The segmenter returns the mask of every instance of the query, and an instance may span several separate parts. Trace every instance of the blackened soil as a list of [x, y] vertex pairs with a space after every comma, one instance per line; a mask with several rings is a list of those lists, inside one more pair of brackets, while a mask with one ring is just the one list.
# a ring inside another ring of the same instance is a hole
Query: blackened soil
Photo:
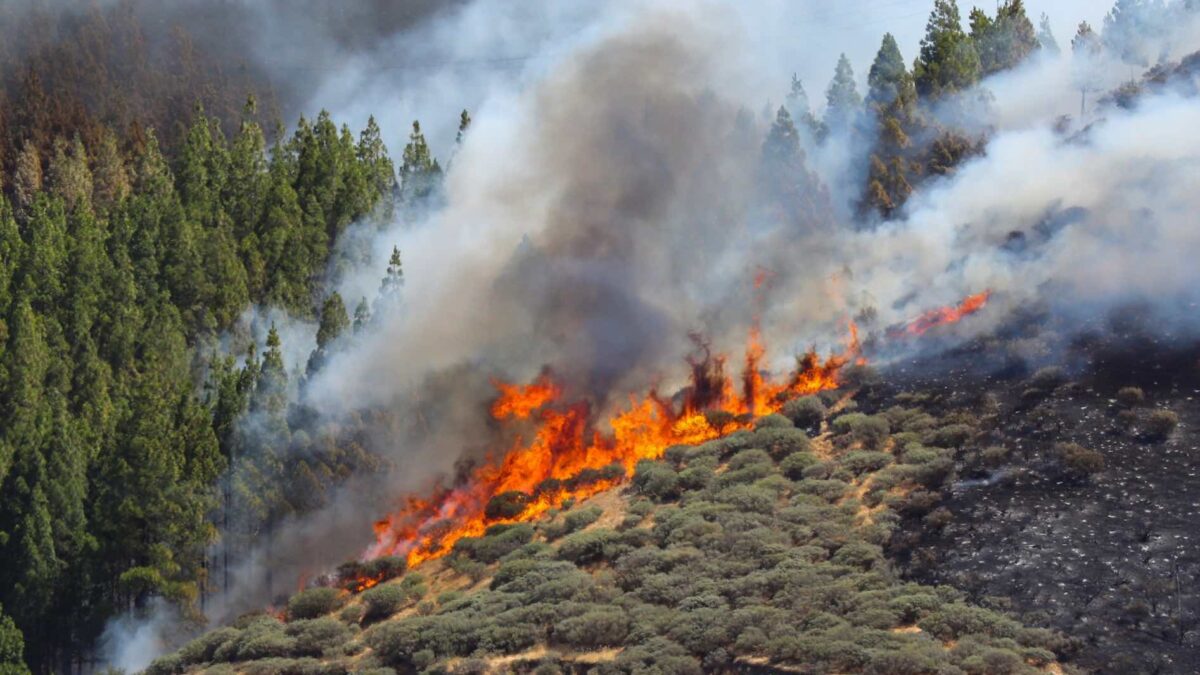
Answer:
[[[938, 531], [916, 518], [904, 525], [908, 539], [920, 539], [896, 560], [910, 578], [924, 582], [950, 584], [970, 594], [975, 601], [1006, 609], [1030, 624], [1057, 629], [1079, 641], [1071, 662], [1085, 670], [1106, 673], [1199, 673], [1200, 667], [1200, 371], [1195, 350], [1129, 349], [1127, 345], [1088, 344], [1089, 359], [1062, 384], [1043, 392], [1031, 390], [1029, 373], [982, 376], [970, 358], [951, 359], [935, 369], [926, 364], [897, 365], [887, 379], [903, 390], [931, 392], [945, 411], [969, 409], [981, 414], [981, 436], [958, 452], [958, 475], [943, 493], [954, 520]], [[1086, 478], [1069, 472], [1053, 448], [1058, 442], [1075, 442], [1104, 455], [1104, 471]], [[1127, 385], [1140, 385], [1147, 395], [1132, 429], [1120, 423], [1116, 391]], [[1145, 438], [1145, 421], [1152, 409], [1167, 408], [1179, 414], [1180, 426], [1164, 441]], [[980, 448], [1002, 444], [1012, 452], [1002, 464], [979, 463]]]

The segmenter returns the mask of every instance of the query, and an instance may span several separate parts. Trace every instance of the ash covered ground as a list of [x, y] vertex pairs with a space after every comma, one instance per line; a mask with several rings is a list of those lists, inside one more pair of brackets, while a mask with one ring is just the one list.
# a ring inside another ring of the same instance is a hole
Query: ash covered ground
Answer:
[[[907, 576], [922, 582], [954, 585], [982, 604], [1010, 612], [1026, 622], [1060, 630], [1078, 641], [1072, 663], [1086, 670], [1103, 673], [1200, 673], [1200, 435], [1200, 345], [1142, 333], [1151, 324], [1129, 316], [1083, 333], [1048, 361], [1066, 365], [1037, 370], [1012, 356], [1011, 344], [1025, 338], [1011, 334], [979, 341], [950, 353], [889, 366], [884, 379], [888, 390], [867, 398], [866, 405], [891, 406], [897, 396], [921, 396], [927, 409], [971, 410], [981, 418], [980, 434], [956, 453], [956, 480], [942, 491], [949, 517], [910, 517], [892, 543], [892, 552]], [[1073, 468], [1064, 460], [1061, 443], [1076, 443], [1101, 455], [1104, 467]], [[1178, 414], [1178, 426], [1164, 438], [1155, 437], [1149, 417], [1163, 408]], [[1145, 400], [1131, 404], [1117, 393], [1128, 387], [1140, 388]]]

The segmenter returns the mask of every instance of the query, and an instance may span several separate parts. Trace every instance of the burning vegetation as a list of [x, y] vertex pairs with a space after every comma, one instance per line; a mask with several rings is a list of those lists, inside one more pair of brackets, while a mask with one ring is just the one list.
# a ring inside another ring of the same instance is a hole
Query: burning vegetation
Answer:
[[[631, 397], [628, 406], [608, 419], [599, 419], [588, 400], [563, 401], [562, 389], [548, 373], [527, 385], [493, 381], [499, 395], [489, 410], [496, 423], [515, 432], [517, 441], [506, 451], [491, 455], [460, 485], [438, 491], [428, 498], [408, 497], [400, 509], [375, 523], [376, 541], [365, 557], [400, 556], [411, 566], [446, 555], [463, 538], [480, 536], [492, 525], [533, 521], [549, 510], [606, 491], [632, 473], [639, 460], [658, 459], [671, 446], [699, 444], [752, 426], [754, 418], [778, 412], [789, 399], [839, 387], [839, 373], [849, 363], [864, 363], [855, 325], [851, 323], [845, 351], [822, 360], [813, 349], [798, 359], [794, 372], [776, 382], [762, 369], [767, 350], [757, 327], [751, 331], [739, 381], [726, 374], [726, 356], [713, 354], [702, 340], [694, 337], [702, 356], [689, 359], [691, 383], [675, 401], [652, 390], [640, 397]], [[373, 578], [369, 575], [352, 585], [370, 587]]]

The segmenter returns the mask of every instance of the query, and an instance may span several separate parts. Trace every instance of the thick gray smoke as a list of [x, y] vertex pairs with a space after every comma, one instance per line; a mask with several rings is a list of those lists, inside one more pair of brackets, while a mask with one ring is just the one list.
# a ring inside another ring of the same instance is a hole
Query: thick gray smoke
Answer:
[[[1124, 65], [1045, 55], [983, 84], [994, 93], [992, 104], [974, 111], [976, 127], [993, 132], [985, 153], [949, 177], [927, 183], [900, 217], [864, 231], [834, 219], [787, 223], [766, 205], [761, 151], [770, 123], [758, 112], [769, 99], [781, 104], [791, 70], [804, 70], [804, 34], [821, 35], [820, 26], [800, 23], [795, 40], [781, 45], [777, 27], [812, 6], [675, 1], [580, 6], [535, 2], [518, 10], [479, 0], [422, 23], [421, 44], [375, 35], [368, 56], [349, 56], [319, 90], [355, 117], [392, 106], [391, 132], [403, 133], [408, 119], [437, 106], [446, 126], [433, 137], [447, 140], [456, 110], [470, 107], [475, 121], [446, 175], [446, 205], [418, 222], [355, 233], [371, 241], [372, 261], [338, 282], [347, 301], [374, 295], [393, 244], [403, 251], [406, 283], [402, 306], [340, 352], [306, 387], [304, 404], [331, 421], [377, 409], [400, 412], [368, 442], [391, 459], [395, 472], [355, 479], [326, 510], [279, 528], [207, 610], [215, 621], [264, 604], [261, 564], [281, 580], [327, 569], [360, 553], [371, 540], [370, 523], [406, 491], [420, 489], [435, 475], [452, 474], [460, 457], [478, 456], [493, 433], [480, 413], [491, 394], [489, 376], [527, 380], [550, 365], [573, 393], [611, 407], [652, 383], [679, 384], [690, 332], [701, 331], [725, 351], [739, 350], [755, 317], [760, 318], [778, 370], [810, 343], [836, 348], [847, 318], [873, 309], [877, 329], [988, 288], [995, 293], [988, 311], [959, 327], [965, 333], [987, 330], [1013, 307], [1041, 301], [1064, 311], [1098, 311], [1132, 299], [1155, 302], [1168, 314], [1195, 297], [1200, 235], [1190, 223], [1197, 211], [1200, 100], [1168, 89], [1128, 109], [1093, 106], [1079, 119], [1080, 74], [1085, 66], [1090, 89], [1110, 89], [1129, 77]], [[891, 23], [856, 27], [843, 49], [855, 55], [861, 81], [883, 30], [896, 30], [906, 57], [911, 60], [929, 7], [921, 1]], [[428, 73], [389, 76], [382, 54], [391, 48], [411, 62], [425, 44], [434, 57]], [[1171, 32], [1171, 59], [1200, 47], [1191, 24]], [[487, 55], [513, 57], [495, 69], [462, 74], [462, 65]], [[848, 202], [859, 188], [825, 175], [833, 201]], [[1059, 42], [1067, 48], [1072, 24], [1083, 15], [1060, 18]], [[771, 280], [765, 292], [756, 294], [752, 280], [762, 272]], [[530, 17], [533, 6], [549, 12], [541, 23]], [[816, 100], [823, 79], [808, 87]]]

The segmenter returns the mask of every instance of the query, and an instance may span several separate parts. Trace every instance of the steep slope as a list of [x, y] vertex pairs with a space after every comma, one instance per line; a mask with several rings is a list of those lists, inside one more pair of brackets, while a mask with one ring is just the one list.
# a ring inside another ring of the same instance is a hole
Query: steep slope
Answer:
[[[492, 526], [483, 536], [458, 540], [452, 553], [360, 593], [328, 587], [307, 590], [294, 597], [285, 612], [244, 617], [234, 626], [216, 630], [150, 667], [152, 675], [187, 672], [302, 673], [379, 672], [766, 672], [971, 673], [1062, 672], [1057, 660], [1071, 652], [1072, 642], [1053, 631], [1028, 627], [1001, 613], [972, 604], [956, 589], [905, 582], [884, 555], [884, 547], [905, 518], [938, 519], [937, 490], [952, 479], [956, 448], [973, 437], [973, 415], [965, 410], [936, 419], [911, 397], [882, 397], [869, 391], [859, 396], [886, 414], [860, 414], [847, 391], [789, 402], [782, 414], [759, 418], [753, 428], [696, 446], [675, 446], [659, 461], [642, 461], [624, 484], [534, 523]], [[353, 585], [358, 569], [343, 580]]]

